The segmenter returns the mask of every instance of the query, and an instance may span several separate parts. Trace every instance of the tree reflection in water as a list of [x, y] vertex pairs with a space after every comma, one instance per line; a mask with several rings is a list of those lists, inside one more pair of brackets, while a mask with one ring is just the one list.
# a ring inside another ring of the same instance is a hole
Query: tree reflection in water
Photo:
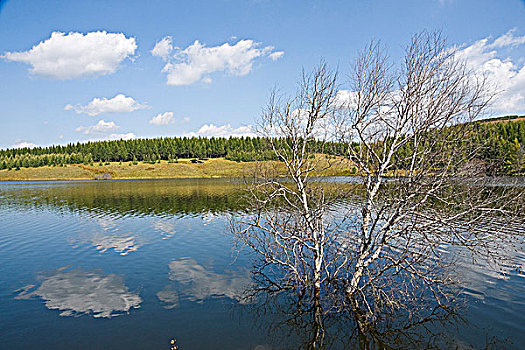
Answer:
[[[459, 340], [459, 332], [467, 327], [473, 327], [461, 314], [464, 305], [446, 308], [440, 306], [432, 308], [426, 317], [417, 319], [410, 319], [409, 315], [400, 313], [380, 316], [376, 322], [371, 323], [348, 306], [334, 304], [333, 296], [325, 296], [320, 300], [312, 300], [307, 291], [298, 290], [294, 293], [279, 291], [277, 286], [259, 285], [246, 291], [244, 303], [249, 304], [247, 308], [237, 308], [237, 312], [247, 312], [246, 319], [254, 321], [254, 326], [267, 333], [270, 342], [284, 349], [394, 349], [469, 349], [482, 347], [488, 349], [508, 348], [512, 346], [509, 340], [489, 336], [483, 329], [475, 329], [479, 336], [479, 344], [469, 344]], [[422, 300], [419, 308], [428, 310], [432, 306]]]

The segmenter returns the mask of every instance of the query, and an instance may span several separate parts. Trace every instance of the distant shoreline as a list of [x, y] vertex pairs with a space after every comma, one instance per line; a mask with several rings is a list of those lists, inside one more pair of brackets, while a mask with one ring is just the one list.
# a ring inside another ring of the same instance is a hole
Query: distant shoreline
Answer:
[[[186, 179], [239, 178], [252, 175], [257, 167], [263, 166], [284, 171], [284, 167], [281, 163], [274, 161], [250, 162], [237, 162], [220, 158], [204, 160], [200, 163], [193, 163], [188, 159], [180, 160], [176, 163], [165, 161], [153, 164], [144, 162], [139, 162], [135, 164], [131, 162], [116, 162], [90, 165], [76, 164], [53, 167], [49, 166], [4, 170], [0, 170], [0, 181], [18, 182], [23, 181], [80, 181], [137, 180], [164, 179]], [[349, 162], [338, 161], [331, 167], [319, 172], [314, 172], [313, 176], [347, 176], [352, 175], [353, 167]]]

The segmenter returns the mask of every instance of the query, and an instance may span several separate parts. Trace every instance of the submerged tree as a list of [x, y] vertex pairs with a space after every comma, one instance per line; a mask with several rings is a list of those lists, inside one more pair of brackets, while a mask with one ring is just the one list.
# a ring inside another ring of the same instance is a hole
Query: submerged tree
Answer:
[[344, 263], [338, 262], [339, 258], [344, 258], [340, 251], [341, 245], [338, 241], [338, 231], [329, 218], [330, 209], [338, 197], [335, 193], [327, 193], [322, 185], [312, 183], [310, 177], [312, 172], [331, 165], [329, 159], [314, 156], [316, 142], [327, 137], [327, 133], [319, 128], [320, 123], [327, 121], [332, 114], [336, 97], [336, 74], [328, 69], [326, 64], [322, 64], [312, 74], [303, 73], [296, 98], [282, 98], [274, 91], [264, 112], [258, 129], [259, 133], [268, 138], [275, 156], [284, 164], [287, 181], [282, 181], [281, 172], [276, 168], [263, 164], [257, 169], [254, 181], [250, 186], [250, 202], [253, 207], [252, 213], [232, 222], [232, 229], [238, 238], [261, 257], [256, 264], [256, 278], [261, 289], [256, 288], [254, 294], [261, 290], [273, 292], [292, 291], [299, 297], [301, 305], [312, 311], [316, 325], [311, 343], [314, 348], [322, 345], [324, 331], [322, 321], [324, 311], [321, 306], [322, 295], [326, 295], [329, 288], [336, 287], [330, 283], [336, 280]]
[[348, 157], [357, 165], [364, 180], [364, 198], [360, 208], [349, 211], [348, 216], [360, 218], [354, 225], [347, 226], [350, 251], [346, 252], [352, 261], [346, 280], [346, 294], [355, 309], [360, 310], [367, 319], [374, 319], [383, 309], [414, 311], [409, 306], [418, 301], [425, 293], [431, 295], [438, 306], [447, 306], [450, 297], [445, 286], [454, 282], [452, 254], [466, 253], [472, 258], [487, 258], [493, 262], [506, 257], [503, 250], [516, 241], [515, 235], [501, 231], [501, 225], [518, 221], [521, 190], [514, 187], [494, 186], [485, 175], [491, 164], [479, 159], [484, 147], [472, 142], [473, 121], [484, 113], [492, 97], [491, 88], [483, 77], [469, 72], [464, 62], [456, 59], [454, 50], [448, 49], [440, 35], [424, 32], [414, 36], [406, 52], [404, 61], [398, 72], [393, 71], [379, 45], [371, 45], [357, 59], [351, 74], [349, 101], [335, 116], [337, 136], [348, 145]]
[[[310, 74], [304, 74], [296, 97], [285, 98], [273, 93], [263, 115], [259, 131], [264, 136], [271, 137], [274, 154], [286, 167], [285, 181], [275, 169], [261, 167], [249, 187], [253, 212], [235, 220], [232, 228], [242, 242], [256, 252], [259, 258], [256, 268], [258, 281], [273, 291], [293, 291], [320, 315], [334, 309], [348, 306], [352, 310], [361, 331], [365, 332], [388, 314], [402, 314], [411, 319], [427, 317], [418, 305], [421, 300], [430, 297], [437, 308], [446, 309], [453, 295], [447, 286], [455, 281], [454, 270], [456, 257], [460, 254], [493, 262], [505, 258], [505, 250], [522, 240], [519, 233], [500, 229], [524, 222], [520, 212], [523, 190], [512, 186], [499, 186], [484, 175], [493, 167], [488, 160], [479, 160], [484, 150], [483, 144], [472, 142], [473, 120], [482, 115], [489, 105], [492, 95], [484, 77], [472, 74], [438, 34], [423, 32], [413, 37], [400, 66], [391, 65], [380, 45], [372, 43], [357, 59], [350, 74], [348, 90], [338, 90], [335, 73], [322, 64]], [[341, 161], [351, 161], [358, 169], [360, 184], [325, 183], [311, 178], [312, 171], [334, 164], [315, 153], [312, 145], [320, 140], [336, 140], [347, 145]]]

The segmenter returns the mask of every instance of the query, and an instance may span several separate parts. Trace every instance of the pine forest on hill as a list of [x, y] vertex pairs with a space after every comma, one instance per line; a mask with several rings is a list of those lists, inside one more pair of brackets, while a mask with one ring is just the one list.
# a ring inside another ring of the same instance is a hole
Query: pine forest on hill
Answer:
[[[0, 170], [6, 170], [46, 166], [61, 166], [69, 164], [77, 164], [94, 165], [92, 163], [127, 162], [134, 166], [139, 162], [155, 163], [161, 160], [176, 162], [180, 159], [195, 159], [222, 158], [238, 162], [277, 160], [268, 139], [257, 137], [213, 137], [209, 138], [197, 137], [167, 137], [165, 138], [100, 141], [43, 147], [10, 149], [0, 150]], [[478, 161], [491, 163], [490, 174], [503, 175], [525, 174], [525, 116], [509, 116], [472, 122], [471, 141], [474, 146], [479, 148]], [[312, 139], [311, 146], [314, 152], [330, 155], [345, 156], [345, 145], [335, 142], [324, 142]], [[398, 154], [399, 159], [412, 151], [408, 143]], [[286, 140], [283, 139], [273, 143], [280, 147], [286, 147]]]

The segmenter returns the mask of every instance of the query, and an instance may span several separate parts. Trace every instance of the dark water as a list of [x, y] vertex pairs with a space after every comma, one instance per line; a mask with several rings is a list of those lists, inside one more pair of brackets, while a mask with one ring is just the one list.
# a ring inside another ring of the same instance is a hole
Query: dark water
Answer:
[[[234, 249], [232, 237], [228, 233], [228, 215], [246, 207], [240, 198], [240, 184], [226, 180], [169, 180], [163, 181], [127, 181], [59, 183], [0, 183], [0, 349], [169, 349], [170, 339], [176, 338], [181, 349], [260, 349], [279, 348], [287, 333], [292, 347], [302, 344], [296, 333], [272, 327], [275, 316], [270, 313], [252, 313], [253, 305], [244, 305], [239, 296], [250, 283], [250, 260], [247, 255]], [[493, 344], [507, 348], [525, 348], [525, 274], [513, 265], [503, 267], [504, 273], [465, 261], [461, 269], [464, 281], [464, 296], [468, 306], [464, 312], [465, 321], [447, 330], [456, 345], [475, 348]], [[525, 254], [523, 250], [513, 253], [516, 265], [524, 266]]]

